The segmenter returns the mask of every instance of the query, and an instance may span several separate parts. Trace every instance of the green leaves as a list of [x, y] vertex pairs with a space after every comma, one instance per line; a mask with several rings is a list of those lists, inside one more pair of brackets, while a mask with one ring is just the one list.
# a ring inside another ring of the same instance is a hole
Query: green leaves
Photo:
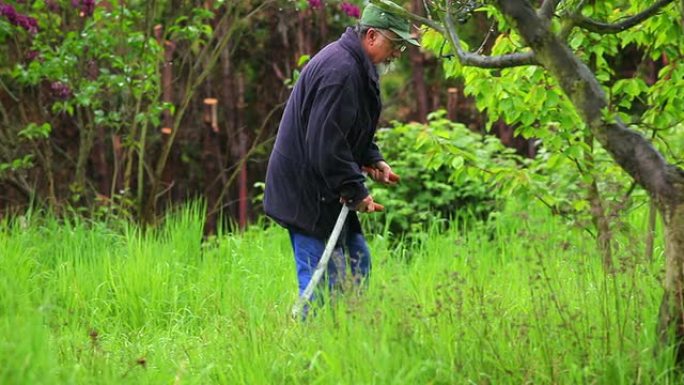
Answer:
[[11, 172], [15, 172], [24, 169], [28, 169], [34, 166], [33, 162], [34, 156], [33, 154], [27, 154], [20, 158], [16, 158], [10, 162], [0, 162], [0, 178], [4, 177], [6, 173]]
[[30, 123], [29, 125], [18, 133], [19, 136], [28, 140], [44, 139], [48, 138], [52, 130], [52, 126], [48, 123], [44, 123], [40, 125], [34, 123]]
[[497, 208], [497, 197], [510, 176], [518, 175], [510, 171], [517, 169], [517, 158], [496, 139], [490, 140], [460, 124], [452, 122], [445, 118], [445, 111], [440, 110], [430, 114], [428, 125], [416, 123], [402, 124], [397, 122], [393, 128], [379, 131], [377, 139], [385, 157], [402, 179], [399, 185], [389, 187], [377, 184], [371, 185], [372, 194], [377, 201], [386, 205], [387, 209], [378, 222], [388, 226], [395, 233], [414, 232], [431, 224], [442, 223], [457, 216], [473, 216], [485, 220], [491, 212]]

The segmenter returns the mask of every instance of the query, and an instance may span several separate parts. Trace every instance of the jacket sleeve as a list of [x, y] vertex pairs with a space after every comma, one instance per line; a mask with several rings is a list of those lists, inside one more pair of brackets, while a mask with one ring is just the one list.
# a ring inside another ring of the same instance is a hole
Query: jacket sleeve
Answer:
[[318, 90], [315, 101], [312, 105], [309, 117], [305, 142], [308, 162], [323, 180], [327, 188], [347, 200], [351, 204], [360, 201], [368, 195], [368, 191], [364, 185], [364, 177], [358, 165], [354, 159], [350, 143], [347, 138], [352, 131], [358, 109], [356, 97], [351, 91], [349, 87], [342, 84], [331, 84]]
[[364, 156], [363, 163], [364, 166], [373, 166], [376, 162], [385, 160], [374, 139], [370, 144], [369, 147]]

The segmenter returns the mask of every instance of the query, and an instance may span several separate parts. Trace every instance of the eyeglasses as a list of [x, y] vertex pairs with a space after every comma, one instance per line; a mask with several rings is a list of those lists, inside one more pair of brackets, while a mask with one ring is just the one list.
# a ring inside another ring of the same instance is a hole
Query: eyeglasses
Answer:
[[399, 38], [393, 38], [384, 33], [381, 29], [376, 29], [377, 32], [392, 43], [392, 50], [397, 50], [403, 53], [406, 49], [406, 45], [404, 44], [404, 40]]

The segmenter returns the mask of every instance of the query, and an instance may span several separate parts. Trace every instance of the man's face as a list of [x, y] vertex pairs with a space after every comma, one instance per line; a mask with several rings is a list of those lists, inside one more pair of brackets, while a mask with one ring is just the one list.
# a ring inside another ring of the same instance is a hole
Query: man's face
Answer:
[[394, 59], [400, 57], [405, 48], [404, 41], [400, 38], [392, 31], [372, 28], [368, 30], [367, 35], [369, 46], [368, 54], [372, 62], [375, 64], [383, 63], [388, 64]]

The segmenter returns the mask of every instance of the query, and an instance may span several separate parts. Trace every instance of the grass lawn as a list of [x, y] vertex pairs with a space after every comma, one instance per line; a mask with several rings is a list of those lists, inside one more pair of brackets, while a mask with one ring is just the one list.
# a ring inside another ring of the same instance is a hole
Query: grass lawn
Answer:
[[508, 209], [488, 226], [475, 226], [467, 231], [431, 231], [404, 242], [391, 242], [390, 234], [369, 234], [374, 267], [369, 287], [361, 296], [351, 290], [331, 299], [306, 322], [295, 322], [288, 316], [296, 295], [294, 264], [286, 232], [278, 227], [255, 227], [242, 234], [222, 234], [203, 242], [200, 209], [191, 205], [169, 216], [161, 227], [145, 234], [132, 224], [58, 220], [38, 215], [0, 224], [0, 384], [618, 384], [677, 384], [667, 349], [657, 350], [656, 322], [662, 291], [663, 258], [660, 240], [654, 261], [644, 261], [645, 212], [632, 213], [626, 230], [618, 236], [619, 248], [615, 253], [617, 274], [605, 274], [593, 240], [586, 231], [567, 226], [541, 209]]

